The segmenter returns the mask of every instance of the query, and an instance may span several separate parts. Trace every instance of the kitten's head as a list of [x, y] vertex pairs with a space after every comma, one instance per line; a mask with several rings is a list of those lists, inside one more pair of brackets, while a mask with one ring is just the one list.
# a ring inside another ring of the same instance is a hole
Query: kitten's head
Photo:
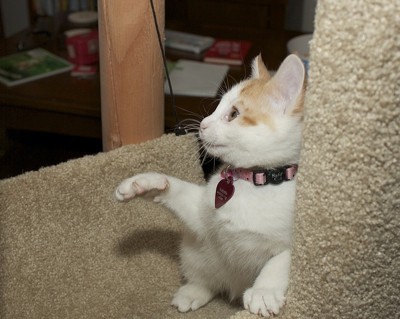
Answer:
[[291, 55], [284, 60], [275, 75], [271, 77], [259, 54], [252, 62], [252, 74], [250, 78], [236, 85], [224, 95], [215, 111], [200, 123], [200, 136], [209, 154], [219, 158], [225, 162], [237, 167], [271, 167], [298, 162], [301, 143], [302, 122], [305, 72], [303, 64], [297, 56]]

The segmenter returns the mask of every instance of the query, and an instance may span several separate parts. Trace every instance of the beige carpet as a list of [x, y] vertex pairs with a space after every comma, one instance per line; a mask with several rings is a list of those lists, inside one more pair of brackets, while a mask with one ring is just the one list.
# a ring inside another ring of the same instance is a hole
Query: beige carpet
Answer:
[[[1, 318], [175, 318], [179, 313], [169, 305], [172, 297], [180, 283], [178, 268], [178, 247], [180, 239], [180, 225], [172, 214], [159, 206], [140, 200], [120, 204], [113, 197], [114, 189], [124, 177], [146, 170], [155, 170], [172, 174], [181, 178], [199, 182], [203, 181], [202, 172], [194, 152], [197, 148], [197, 142], [190, 136], [177, 138], [171, 135], [167, 135], [157, 140], [136, 146], [128, 146], [109, 153], [83, 158], [0, 182], [1, 204], [1, 274]], [[188, 314], [186, 318], [215, 318], [216, 313], [227, 316], [237, 310], [218, 300], [202, 310]]]
[[285, 318], [400, 318], [400, 19], [400, 4], [399, 0], [379, 1], [358, 1], [330, 0], [319, 1], [316, 19], [316, 32], [312, 45], [310, 79], [306, 101], [306, 117], [303, 149], [299, 175], [294, 257], [292, 271], [292, 281]]
[[[293, 263], [287, 304], [280, 318], [400, 318], [400, 95], [399, 91], [400, 75], [400, 5], [398, 0], [372, 1], [323, 0], [318, 2], [315, 36], [312, 45], [309, 85], [306, 97], [305, 135], [299, 177]], [[157, 205], [138, 200], [123, 204], [116, 202], [113, 197], [114, 189], [121, 179], [138, 172], [149, 170], [165, 172], [191, 181], [202, 182], [202, 173], [195, 156], [197, 145], [193, 137], [165, 135], [159, 139], [139, 145], [126, 147], [104, 154], [83, 158], [0, 182], [0, 318], [8, 318], [206, 318], [258, 318], [218, 298], [197, 312], [181, 314], [168, 305], [180, 282], [177, 254], [180, 235], [180, 225], [171, 214]]]

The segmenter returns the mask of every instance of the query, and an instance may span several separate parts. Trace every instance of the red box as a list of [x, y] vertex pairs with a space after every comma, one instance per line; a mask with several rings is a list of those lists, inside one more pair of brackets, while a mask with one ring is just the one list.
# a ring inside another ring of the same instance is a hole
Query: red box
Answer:
[[99, 60], [99, 51], [98, 30], [93, 30], [89, 32], [70, 37], [67, 37], [66, 41], [69, 59], [72, 62], [78, 65], [83, 65], [95, 63]]

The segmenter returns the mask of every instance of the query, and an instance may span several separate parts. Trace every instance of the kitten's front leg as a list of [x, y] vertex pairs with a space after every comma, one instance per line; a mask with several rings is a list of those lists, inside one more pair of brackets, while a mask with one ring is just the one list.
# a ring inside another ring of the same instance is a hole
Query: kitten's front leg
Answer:
[[157, 197], [167, 190], [169, 186], [168, 178], [164, 175], [156, 173], [145, 173], [133, 176], [122, 181], [115, 191], [116, 198], [120, 201], [126, 201], [138, 196], [142, 196], [157, 201]]
[[201, 230], [200, 209], [202, 205], [202, 200], [204, 187], [190, 183], [171, 176], [152, 172], [139, 174], [124, 180], [117, 188], [115, 192], [116, 198], [121, 201], [126, 201], [135, 197], [140, 196], [154, 200], [163, 204], [170, 209], [193, 231], [197, 233]]
[[290, 265], [291, 257], [290, 250], [286, 250], [275, 256], [269, 260], [261, 271], [252, 288], [245, 291], [243, 299], [244, 307], [252, 313], [266, 317], [274, 314], [278, 314], [285, 301], [285, 294], [288, 286]]
[[146, 173], [133, 176], [122, 181], [115, 191], [116, 198], [120, 201], [126, 201], [131, 199], [137, 196], [144, 196], [148, 198], [155, 198], [169, 187], [169, 185], [167, 177], [163, 175], [155, 173]]

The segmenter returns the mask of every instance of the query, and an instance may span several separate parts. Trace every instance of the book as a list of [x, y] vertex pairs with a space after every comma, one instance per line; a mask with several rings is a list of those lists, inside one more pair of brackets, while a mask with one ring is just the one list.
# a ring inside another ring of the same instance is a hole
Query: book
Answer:
[[[176, 95], [203, 97], [215, 97], [221, 84], [225, 77], [230, 67], [226, 65], [218, 65], [201, 62], [186, 60], [181, 59], [177, 61], [170, 72], [170, 76], [173, 92]], [[168, 85], [166, 81], [164, 88], [166, 94], [170, 93]]]
[[250, 41], [242, 40], [233, 40], [217, 39], [214, 43], [204, 54], [204, 62], [217, 63], [227, 64], [232, 65], [242, 65], [250, 49], [252, 44]]
[[166, 29], [165, 34], [166, 39], [165, 42], [165, 47], [168, 48], [175, 49], [192, 52], [193, 53], [198, 54], [211, 46], [214, 42], [215, 38], [183, 32], [170, 30]]
[[21, 52], [6, 56], [0, 58], [0, 82], [10, 87], [16, 85], [64, 72], [71, 70], [74, 65], [68, 61], [51, 53], [44, 49], [40, 48], [36, 48], [28, 51]]

